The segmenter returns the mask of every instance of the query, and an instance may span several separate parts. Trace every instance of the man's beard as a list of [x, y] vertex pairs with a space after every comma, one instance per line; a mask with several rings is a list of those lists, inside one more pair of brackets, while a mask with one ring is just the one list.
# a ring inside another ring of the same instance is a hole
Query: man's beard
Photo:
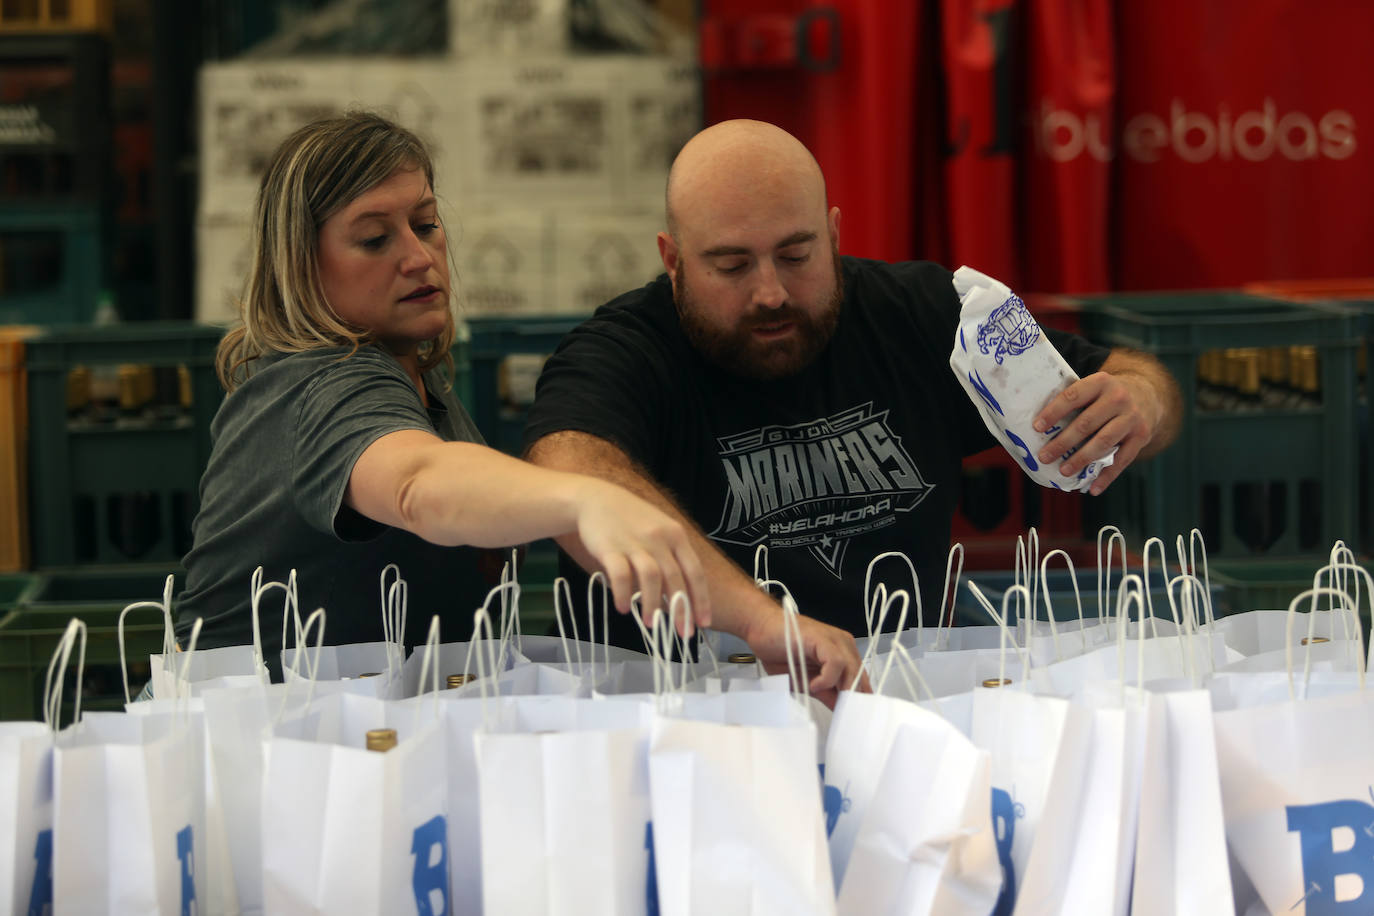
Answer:
[[[673, 297], [682, 328], [690, 343], [706, 358], [731, 374], [759, 380], [776, 380], [794, 375], [812, 363], [829, 342], [837, 326], [843, 301], [843, 271], [838, 253], [833, 251], [834, 287], [823, 308], [814, 316], [788, 302], [777, 308], [754, 308], [729, 329], [708, 324], [689, 287], [680, 261], [675, 272]], [[753, 338], [753, 328], [792, 322], [795, 333], [777, 341], [760, 341]]]

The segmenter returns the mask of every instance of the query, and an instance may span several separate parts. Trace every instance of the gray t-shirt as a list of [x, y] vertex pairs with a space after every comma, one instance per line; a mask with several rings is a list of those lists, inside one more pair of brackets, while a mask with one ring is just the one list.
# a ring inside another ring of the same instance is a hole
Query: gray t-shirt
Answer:
[[[283, 581], [296, 569], [302, 619], [319, 607], [326, 609], [325, 645], [376, 641], [382, 639], [380, 573], [387, 564], [396, 563], [408, 586], [407, 644], [421, 643], [432, 615], [440, 614], [443, 640], [463, 640], [471, 632], [471, 615], [490, 585], [477, 568], [478, 549], [436, 546], [405, 531], [377, 523], [344, 506], [343, 498], [354, 463], [368, 446], [386, 433], [413, 428], [433, 432], [446, 441], [483, 441], [468, 415], [435, 373], [427, 374], [428, 409], [397, 359], [374, 345], [349, 355], [345, 347], [266, 357], [255, 362], [251, 376], [225, 399], [211, 426], [212, 452], [200, 487], [200, 508], [193, 525], [194, 546], [184, 559], [187, 586], [177, 601], [178, 635], [183, 642], [196, 616], [204, 618], [199, 647], [251, 644], [250, 583], [253, 570], [261, 564], [265, 581]], [[281, 592], [274, 589], [262, 603], [261, 631], [266, 658], [276, 659], [281, 643]]]

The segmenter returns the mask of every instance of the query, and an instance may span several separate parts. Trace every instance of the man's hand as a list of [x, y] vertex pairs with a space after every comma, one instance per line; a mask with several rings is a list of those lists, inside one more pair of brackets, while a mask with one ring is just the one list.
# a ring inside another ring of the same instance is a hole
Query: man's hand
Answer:
[[1060, 424], [1074, 410], [1082, 411], [1043, 447], [1037, 457], [1042, 464], [1050, 464], [1064, 458], [1058, 470], [1066, 477], [1076, 477], [1086, 466], [1118, 448], [1112, 465], [1101, 472], [1088, 492], [1098, 496], [1138, 457], [1152, 457], [1175, 439], [1181, 420], [1181, 400], [1176, 383], [1156, 358], [1129, 350], [1113, 350], [1101, 370], [1072, 384], [1055, 396], [1036, 418], [1033, 428], [1042, 433]]
[[[871, 690], [854, 638], [850, 633], [802, 615], [797, 615], [803, 650], [803, 657], [811, 695], [833, 710], [840, 690], [849, 689], [858, 677], [858, 689], [866, 692]], [[787, 673], [788, 669], [783, 612], [758, 618], [744, 637], [759, 661], [770, 674]]]

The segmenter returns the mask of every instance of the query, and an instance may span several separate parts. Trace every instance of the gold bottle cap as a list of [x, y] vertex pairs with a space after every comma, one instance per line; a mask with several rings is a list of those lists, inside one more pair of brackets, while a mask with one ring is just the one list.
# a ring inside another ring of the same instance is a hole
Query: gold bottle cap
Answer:
[[383, 728], [379, 729], [368, 730], [366, 734], [366, 748], [371, 751], [378, 751], [385, 752], [397, 746], [397, 733], [395, 729]]
[[1327, 637], [1319, 637], [1303, 638], [1301, 641], [1301, 645], [1306, 646], [1310, 644], [1308, 643], [1315, 644], [1326, 643], [1330, 641]]
[[358, 678], [363, 678], [374, 677], [379, 676], [382, 672], [368, 672], [357, 675]]
[[476, 679], [476, 675], [470, 674], [449, 674], [446, 679], [447, 687], [451, 689], [463, 686], [463, 685]]
[[741, 653], [732, 653], [727, 656], [727, 662], [731, 663], [750, 664], [757, 662], [755, 654], [739, 652]]
[[987, 678], [981, 682], [983, 687], [988, 688], [994, 688], [1011, 684], [1013, 682], [1008, 678]]

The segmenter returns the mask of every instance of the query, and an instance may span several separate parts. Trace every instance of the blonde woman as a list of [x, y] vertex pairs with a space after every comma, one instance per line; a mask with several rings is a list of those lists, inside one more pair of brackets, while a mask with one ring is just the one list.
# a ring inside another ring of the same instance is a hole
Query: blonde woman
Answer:
[[[417, 136], [380, 116], [361, 113], [311, 123], [282, 142], [264, 176], [256, 202], [253, 262], [242, 304], [242, 324], [225, 335], [216, 364], [228, 394], [212, 426], [213, 448], [204, 476], [178, 613], [182, 627], [203, 616], [200, 646], [250, 643], [249, 581], [257, 565], [273, 580], [297, 570], [301, 609], [326, 608], [328, 642], [340, 644], [381, 639], [378, 578], [385, 565], [395, 562], [408, 582], [412, 645], [434, 612], [442, 616], [445, 639], [465, 639], [488, 584], [475, 568], [478, 551], [550, 536], [575, 547], [607, 574], [618, 608], [625, 612], [635, 591], [651, 597], [645, 607], [663, 604], [659, 596], [687, 590], [699, 624], [710, 622], [707, 588], [682, 523], [616, 485], [588, 476], [540, 469], [487, 447], [451, 389], [444, 371], [455, 330], [446, 231], [437, 211], [433, 162]], [[276, 658], [280, 628], [262, 627], [267, 658]]]

